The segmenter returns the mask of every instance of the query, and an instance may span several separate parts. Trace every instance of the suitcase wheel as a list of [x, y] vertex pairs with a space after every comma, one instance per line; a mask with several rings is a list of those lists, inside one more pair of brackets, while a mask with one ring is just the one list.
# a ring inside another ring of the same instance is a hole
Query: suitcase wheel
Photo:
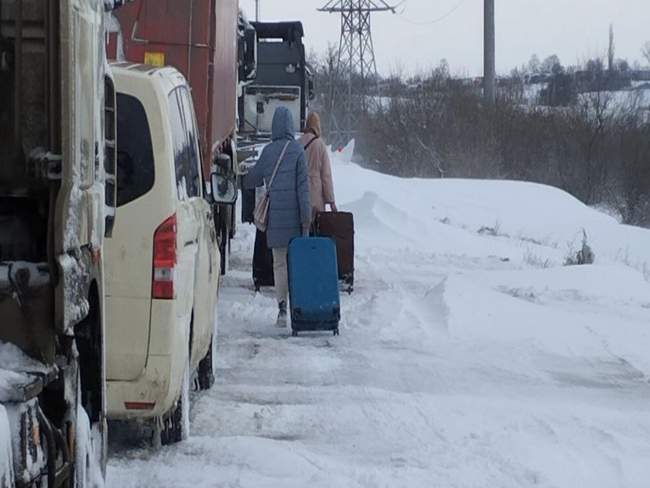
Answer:
[[292, 337], [298, 337], [298, 331], [294, 330], [292, 330]]
[[339, 336], [340, 334], [339, 329], [337, 328], [333, 331], [333, 335], [335, 336]]

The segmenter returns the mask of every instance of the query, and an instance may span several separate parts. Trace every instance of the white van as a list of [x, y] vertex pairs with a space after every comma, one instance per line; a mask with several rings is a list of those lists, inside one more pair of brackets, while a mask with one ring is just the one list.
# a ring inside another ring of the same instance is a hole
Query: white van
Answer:
[[120, 218], [116, 222], [107, 246], [107, 398], [109, 418], [150, 420], [154, 430], [154, 443], [166, 444], [180, 441], [188, 436], [190, 379], [196, 374], [200, 388], [209, 388], [214, 381], [212, 354], [215, 331], [215, 317], [220, 271], [220, 254], [212, 218], [212, 208], [204, 194], [198, 135], [190, 91], [184, 76], [172, 68], [162, 68], [126, 63], [112, 64], [117, 94], [117, 130], [118, 168], [117, 205]]

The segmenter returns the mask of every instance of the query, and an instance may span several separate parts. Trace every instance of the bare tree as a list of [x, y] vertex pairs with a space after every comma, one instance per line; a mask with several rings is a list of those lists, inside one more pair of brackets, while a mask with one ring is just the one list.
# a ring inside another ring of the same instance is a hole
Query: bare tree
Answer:
[[650, 63], [650, 41], [649, 41], [645, 43], [645, 44], [642, 48], [642, 53], [643, 57], [647, 60], [648, 63]]
[[542, 62], [540, 67], [540, 71], [545, 74], [552, 74], [556, 72], [561, 68], [563, 71], [562, 65], [560, 59], [557, 55], [553, 54], [553, 55], [549, 56]]
[[440, 178], [443, 179], [445, 178], [445, 170], [443, 167], [443, 163], [441, 158], [437, 151], [431, 147], [427, 146], [420, 138], [421, 137], [416, 136], [416, 140], [421, 147], [423, 149], [430, 154], [432, 162], [435, 166]]
[[530, 59], [528, 63], [527, 68], [530, 74], [538, 74], [540, 71], [541, 66], [541, 62], [539, 58], [536, 54], [533, 54]]
[[309, 52], [308, 62], [313, 72], [317, 98], [312, 104], [312, 109], [320, 111], [322, 120], [323, 129], [327, 130], [331, 129], [331, 117], [334, 110], [333, 103], [333, 95], [336, 83], [340, 83], [336, 75], [338, 55], [338, 50], [335, 45], [329, 44], [327, 50], [323, 54], [319, 54], [314, 51]]
[[[482, 101], [480, 86], [471, 80], [452, 78], [447, 62], [409, 79], [400, 71], [378, 81], [383, 86], [382, 103], [361, 121], [357, 148], [363, 164], [383, 172], [408, 177], [453, 178], [457, 177], [504, 178], [537, 182], [562, 188], [588, 204], [603, 204], [618, 209], [626, 222], [650, 227], [650, 125], [640, 96], [626, 104], [610, 92], [610, 78], [606, 72], [607, 58], [587, 62], [589, 73], [585, 92], [571, 97], [565, 105], [555, 107], [526, 105], [519, 94], [522, 74], [502, 82], [498, 102], [495, 106], [486, 106]], [[321, 96], [327, 98], [329, 74], [334, 70], [334, 49], [320, 58]], [[556, 55], [544, 60], [545, 68], [556, 79], [572, 79], [563, 70]], [[622, 63], [614, 59], [615, 68]], [[326, 105], [322, 108], [327, 117]]]

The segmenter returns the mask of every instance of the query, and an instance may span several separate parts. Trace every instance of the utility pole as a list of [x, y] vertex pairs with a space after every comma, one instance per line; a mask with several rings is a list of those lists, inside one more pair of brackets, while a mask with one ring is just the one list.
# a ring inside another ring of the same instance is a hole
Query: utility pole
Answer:
[[495, 51], [495, 0], [484, 0], [484, 97], [487, 104], [494, 104], [496, 100], [496, 74]]
[[260, 0], [255, 0], [255, 14], [256, 22], [259, 22], [260, 20]]
[[610, 76], [614, 69], [615, 53], [615, 48], [614, 29], [614, 25], [610, 24], [609, 33], [609, 37], [608, 60], [608, 69]]

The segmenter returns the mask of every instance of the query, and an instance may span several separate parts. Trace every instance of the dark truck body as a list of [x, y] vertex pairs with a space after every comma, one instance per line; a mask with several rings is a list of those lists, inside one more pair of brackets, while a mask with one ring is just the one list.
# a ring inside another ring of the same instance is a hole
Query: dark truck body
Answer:
[[[210, 174], [214, 171], [234, 178], [238, 173], [236, 140], [238, 84], [241, 48], [240, 37], [240, 18], [238, 0], [135, 0], [133, 4], [125, 6], [116, 13], [109, 44], [109, 59], [162, 66], [167, 65], [175, 67], [186, 77], [192, 89], [192, 95], [200, 134], [204, 181], [209, 181]], [[215, 211], [215, 226], [220, 238], [222, 257], [222, 272], [226, 271], [227, 246], [235, 231], [233, 205], [217, 205]]]
[[293, 113], [296, 129], [304, 127], [308, 111], [308, 105], [313, 93], [313, 78], [306, 60], [305, 48], [303, 42], [304, 33], [302, 22], [251, 22], [257, 33], [257, 68], [255, 80], [244, 88], [242, 97], [239, 105], [240, 133], [255, 136], [270, 134], [273, 113], [278, 106], [286, 106]]
[[[122, 2], [89, 0], [0, 0], [0, 386], [0, 478], [0, 486], [54, 486], [64, 484], [84, 486], [84, 479], [75, 468], [74, 456], [89, 457], [91, 448], [89, 424], [95, 434], [97, 455], [88, 465], [105, 468], [104, 289], [102, 248], [104, 236], [111, 231], [115, 198], [115, 169], [114, 94], [104, 50], [104, 14]], [[2, 461], [10, 453], [10, 462]]]

